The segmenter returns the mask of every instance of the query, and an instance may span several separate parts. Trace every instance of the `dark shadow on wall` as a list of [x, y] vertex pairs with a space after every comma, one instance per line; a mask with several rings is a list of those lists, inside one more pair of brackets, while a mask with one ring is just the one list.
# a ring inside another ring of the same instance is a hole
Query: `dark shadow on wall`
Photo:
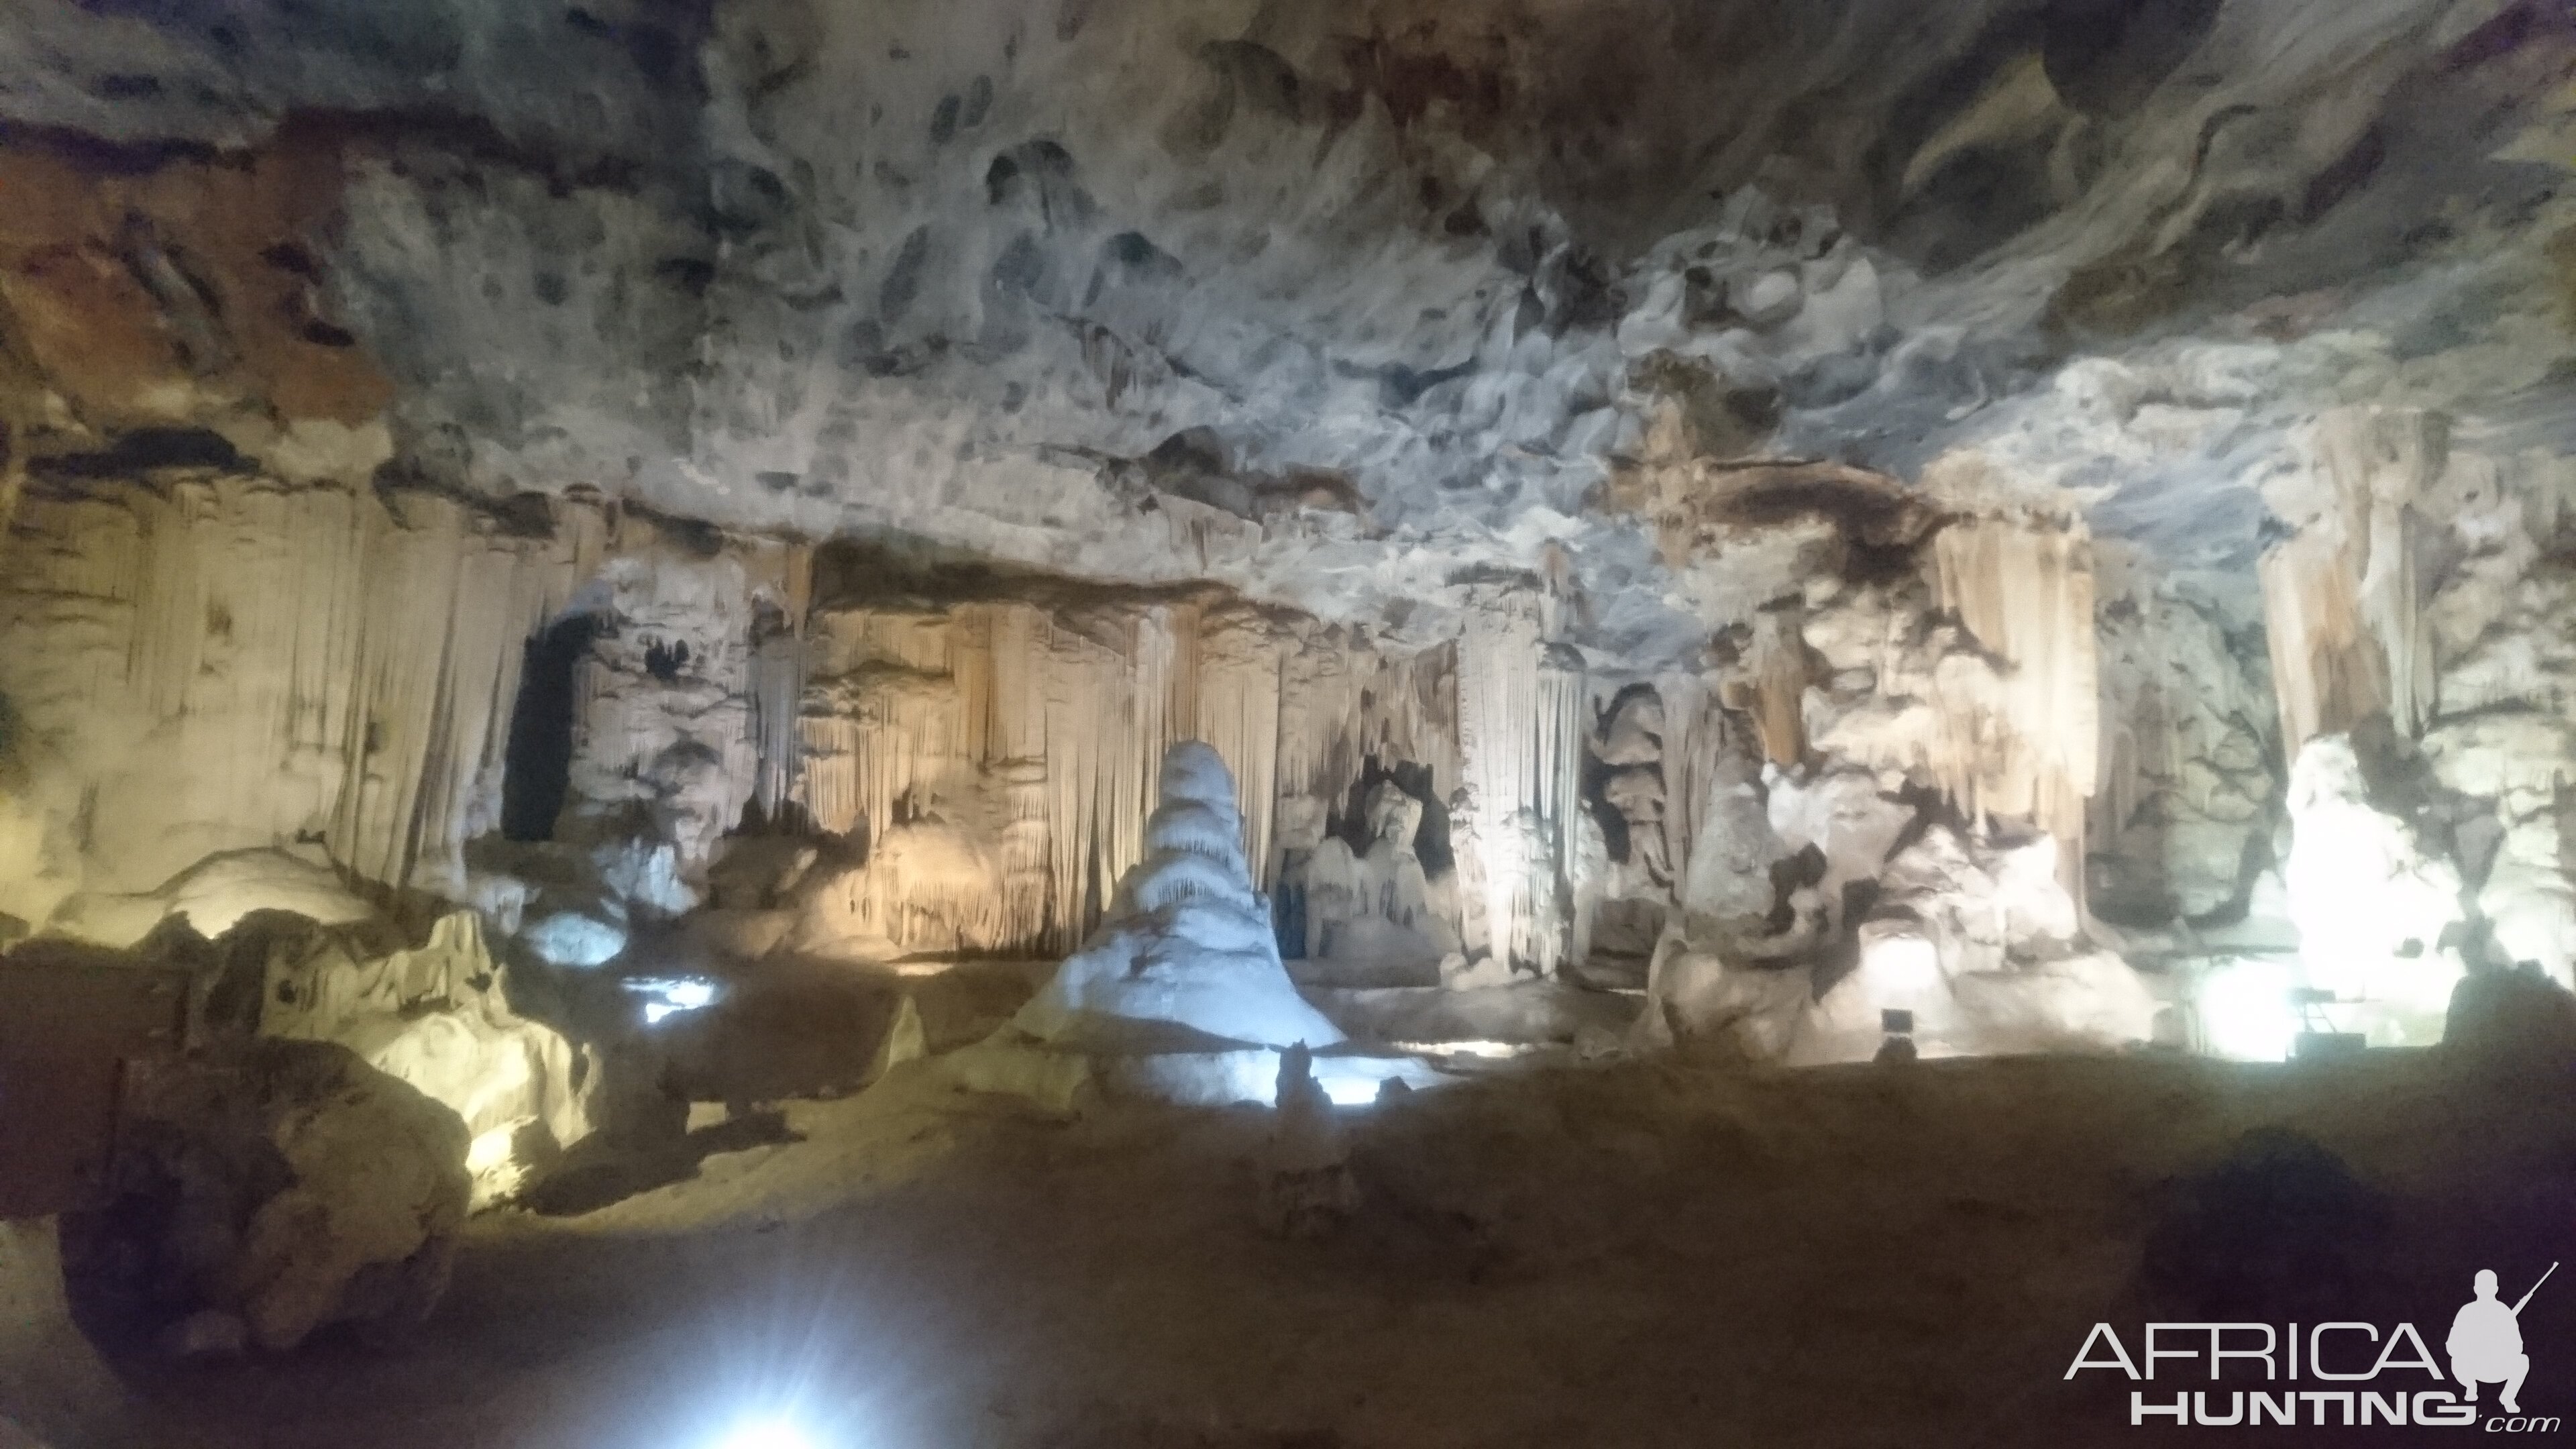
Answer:
[[501, 832], [514, 842], [550, 840], [567, 794], [573, 742], [577, 666], [601, 630], [595, 615], [582, 614], [560, 619], [528, 641], [506, 746]]
[[1436, 875], [1453, 867], [1448, 806], [1435, 796], [1431, 766], [1404, 760], [1384, 760], [1373, 754], [1364, 759], [1362, 772], [1340, 803], [1328, 813], [1326, 833], [1343, 839], [1355, 855], [1364, 855], [1371, 844], [1366, 801], [1380, 781], [1390, 781], [1424, 807], [1412, 846], [1427, 875]]

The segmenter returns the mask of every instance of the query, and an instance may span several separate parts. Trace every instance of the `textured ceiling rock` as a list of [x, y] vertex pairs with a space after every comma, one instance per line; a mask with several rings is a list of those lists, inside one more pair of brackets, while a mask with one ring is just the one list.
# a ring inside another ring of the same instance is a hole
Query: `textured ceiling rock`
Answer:
[[[1576, 643], [1645, 664], [1695, 649], [1722, 607], [1693, 569], [1726, 575], [1723, 610], [1793, 585], [1799, 549], [1642, 527], [1616, 496], [1638, 468], [1817, 460], [1923, 487], [1937, 508], [2037, 502], [2249, 587], [2266, 476], [2297, 464], [2294, 426], [2333, 405], [2384, 401], [2447, 410], [2494, 452], [2550, 443], [2565, 425], [2571, 205], [2562, 198], [2576, 29], [2563, 5], [2490, 1], [1681, 4], [1674, 0], [882, 2], [632, 0], [576, 6], [6, 2], [0, 32], [6, 318], [17, 455], [110, 450], [136, 429], [207, 428], [280, 473], [374, 468], [492, 494], [599, 486], [684, 516], [810, 534], [870, 532], [1092, 576], [1216, 579], [1407, 637], [1449, 635], [1471, 579], [1552, 569], [1589, 601]], [[361, 428], [381, 417], [383, 445], [291, 438], [299, 418]]]

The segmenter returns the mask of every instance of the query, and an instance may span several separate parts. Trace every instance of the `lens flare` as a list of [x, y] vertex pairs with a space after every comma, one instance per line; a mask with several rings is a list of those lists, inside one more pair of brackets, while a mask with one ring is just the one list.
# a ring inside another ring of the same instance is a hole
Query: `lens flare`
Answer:
[[766, 1418], [740, 1425], [719, 1442], [717, 1449], [824, 1449], [819, 1441], [792, 1422], [783, 1418]]

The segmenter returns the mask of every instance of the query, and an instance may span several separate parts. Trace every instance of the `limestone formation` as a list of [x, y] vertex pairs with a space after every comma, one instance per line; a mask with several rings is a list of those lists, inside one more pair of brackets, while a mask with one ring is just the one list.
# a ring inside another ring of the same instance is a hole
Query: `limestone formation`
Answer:
[[1121, 881], [1106, 924], [1015, 1019], [1015, 1025], [1040, 1040], [1073, 1044], [1095, 1036], [1116, 1037], [1123, 1023], [1163, 1023], [1246, 1045], [1328, 1047], [1341, 1034], [1299, 999], [1285, 974], [1244, 863], [1233, 781], [1216, 751], [1201, 742], [1183, 741], [1166, 752], [1160, 774], [1159, 801], [1144, 829], [1145, 859]]
[[1103, 925], [967, 1067], [979, 1082], [1019, 1085], [1065, 1099], [1079, 1083], [1189, 1100], [1229, 1101], [1252, 1093], [1247, 1086], [1282, 1049], [1334, 1047], [1344, 1035], [1300, 996], [1281, 963], [1269, 913], [1248, 879], [1233, 781], [1217, 751], [1200, 741], [1181, 741], [1166, 751], [1159, 775], [1159, 800], [1144, 829], [1144, 859], [1121, 880]]
[[2101, 782], [2088, 823], [2088, 902], [2097, 913], [2128, 928], [2152, 928], [2180, 920], [2215, 925], [2249, 908], [2256, 879], [2277, 865], [2271, 849], [2285, 769], [2277, 744], [2277, 720], [2256, 621], [2238, 615], [2207, 579], [2160, 579], [2123, 558], [2099, 610], [2103, 684]]
[[2153, 1040], [2161, 1003], [2148, 983], [2117, 956], [2088, 945], [2074, 900], [2063, 886], [2056, 841], [2045, 836], [2016, 840], [1967, 835], [1936, 823], [1889, 861], [1876, 907], [1856, 931], [1856, 961], [1848, 974], [1821, 987], [1788, 1052], [1791, 1061], [1868, 1060], [1887, 1036], [1886, 1012], [1906, 1012], [1916, 1049], [1924, 1056], [2124, 1047]]
[[[660, 1183], [636, 1220], [769, 1199], [827, 1154], [774, 1138], [882, 1128], [957, 1083], [1073, 1109], [1098, 1092], [1155, 1099], [1112, 1115], [1251, 1157], [1263, 1227], [1467, 1283], [1544, 1267], [1564, 1178], [1474, 1213], [1411, 1190], [1353, 1127], [1371, 1196], [1361, 1212], [1338, 1132], [1387, 1083], [1512, 1074], [1607, 1162], [1685, 1154], [1787, 1172], [1762, 1137], [1812, 1105], [1950, 1099], [1955, 1055], [2184, 1049], [2251, 1062], [2373, 1048], [2357, 1074], [2545, 1106], [2576, 982], [2576, 20], [2553, 0], [565, 0], [6, 0], [0, 25], [0, 948], [39, 1020], [95, 970], [186, 969], [192, 1068], [143, 1093], [120, 1199], [74, 1234], [75, 1268], [165, 1352], [207, 1363], [421, 1310], [467, 1210], [578, 1210]], [[1637, 1086], [1688, 1086], [1706, 1135], [1600, 1122]], [[1403, 1132], [1484, 1120], [1435, 1100], [1369, 1109]], [[1438, 1407], [1375, 1438], [1494, 1438]], [[1204, 1439], [1370, 1431], [1269, 1421], [1191, 1426]], [[2228, 1210], [2149, 1252], [2150, 1296]], [[2217, 1244], [2254, 1282], [2306, 1259]], [[1650, 1192], [1605, 1221], [1679, 1223]], [[2201, 1073], [2259, 1095], [2275, 1072]]]
[[520, 1015], [509, 1003], [510, 970], [490, 953], [480, 916], [458, 912], [439, 919], [420, 946], [371, 957], [361, 942], [323, 930], [284, 934], [268, 942], [259, 1026], [270, 1037], [334, 1042], [353, 1051], [361, 1060], [454, 1112], [467, 1125], [474, 1207], [486, 1206], [525, 1189], [592, 1128], [589, 1099], [600, 1078], [599, 1063], [555, 1029]]
[[1325, 838], [1312, 849], [1302, 875], [1306, 973], [1336, 984], [1354, 984], [1352, 974], [1390, 984], [1417, 984], [1436, 979], [1444, 963], [1465, 961], [1454, 924], [1438, 909], [1431, 881], [1415, 849], [1424, 805], [1390, 780], [1380, 780], [1366, 795], [1363, 824], [1368, 843], [1357, 853], [1339, 836]]

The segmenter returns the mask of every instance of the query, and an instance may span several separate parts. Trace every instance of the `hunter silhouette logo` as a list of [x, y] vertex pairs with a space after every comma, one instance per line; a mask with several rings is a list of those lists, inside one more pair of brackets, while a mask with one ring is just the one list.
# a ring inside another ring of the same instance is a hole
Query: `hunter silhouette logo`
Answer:
[[[2499, 1277], [2493, 1269], [2475, 1272], [2472, 1299], [2455, 1313], [2445, 1344], [2449, 1373], [2415, 1325], [2401, 1322], [2388, 1327], [2357, 1321], [2274, 1324], [2255, 1322], [2150, 1322], [2135, 1357], [2110, 1323], [2096, 1323], [2063, 1377], [2072, 1381], [2085, 1371], [2110, 1371], [2143, 1386], [2130, 1391], [2128, 1421], [2133, 1427], [2161, 1419], [2175, 1426], [2252, 1428], [2266, 1425], [2363, 1428], [2410, 1425], [2464, 1427], [2481, 1424], [2478, 1386], [2500, 1384], [2500, 1413], [2483, 1419], [2486, 1433], [2557, 1433], [2559, 1417], [2523, 1415], [2518, 1399], [2530, 1369], [2518, 1316], [2561, 1264], [2553, 1262], [2520, 1298], [2508, 1304], [2498, 1297]], [[2206, 1381], [2211, 1388], [2165, 1390], [2174, 1379]]]
[[2519, 1313], [2559, 1264], [2553, 1262], [2531, 1289], [2509, 1308], [2497, 1300], [2497, 1273], [2483, 1269], [2474, 1276], [2474, 1299], [2459, 1309], [2446, 1342], [2454, 1377], [2462, 1384], [2466, 1401], [2475, 1403], [2480, 1382], [2502, 1382], [2501, 1407], [2509, 1414], [2519, 1414], [2517, 1398], [2529, 1368], [2519, 1329]]

